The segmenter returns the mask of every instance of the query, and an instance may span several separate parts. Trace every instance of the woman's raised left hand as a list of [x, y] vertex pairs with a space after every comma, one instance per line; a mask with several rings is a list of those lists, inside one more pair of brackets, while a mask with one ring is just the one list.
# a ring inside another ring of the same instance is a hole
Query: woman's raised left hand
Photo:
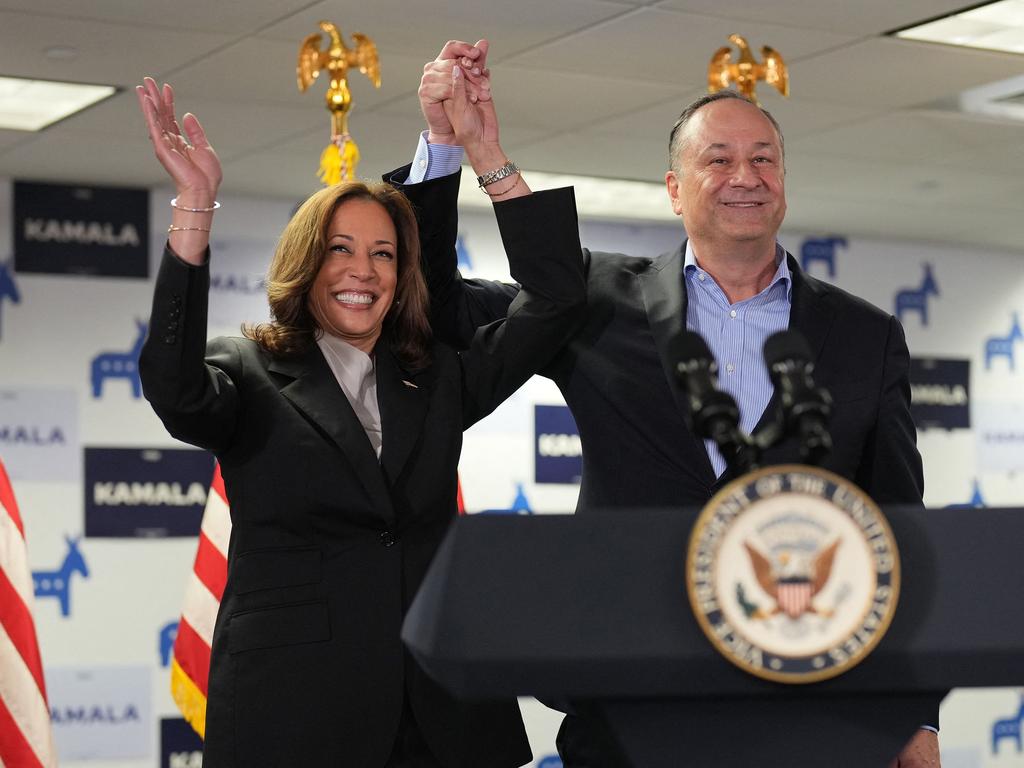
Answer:
[[146, 76], [142, 85], [136, 87], [140, 108], [146, 121], [155, 154], [176, 186], [179, 204], [194, 208], [206, 208], [213, 205], [222, 179], [221, 164], [197, 118], [191, 113], [185, 113], [180, 126], [175, 116], [173, 88], [167, 83], [161, 89], [152, 78]]

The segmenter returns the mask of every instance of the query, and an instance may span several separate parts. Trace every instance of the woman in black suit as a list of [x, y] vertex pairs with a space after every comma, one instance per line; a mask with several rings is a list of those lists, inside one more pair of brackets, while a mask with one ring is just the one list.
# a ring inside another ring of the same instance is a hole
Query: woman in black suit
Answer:
[[[406, 768], [512, 768], [532, 759], [516, 701], [469, 703], [454, 700], [426, 676], [400, 644], [401, 621], [456, 510], [457, 470], [463, 430], [492, 410], [553, 355], [573, 330], [585, 298], [574, 202], [571, 189], [531, 194], [522, 182], [495, 210], [513, 271], [524, 289], [504, 320], [482, 329], [469, 351], [461, 355], [431, 340], [419, 250], [455, 249], [455, 190], [416, 217], [404, 197], [387, 185], [344, 183], [319, 191], [301, 206], [282, 235], [267, 277], [273, 322], [243, 329], [245, 337], [206, 340], [209, 236], [222, 169], [195, 116], [175, 120], [172, 91], [148, 79], [137, 90], [155, 151], [177, 188], [167, 246], [156, 282], [150, 332], [139, 362], [146, 397], [173, 436], [213, 452], [221, 464], [232, 516], [228, 577], [212, 641], [204, 763], [209, 768], [269, 766]], [[497, 138], [484, 136], [476, 113], [491, 106], [469, 98], [456, 70], [452, 126], [480, 174], [498, 151]]]

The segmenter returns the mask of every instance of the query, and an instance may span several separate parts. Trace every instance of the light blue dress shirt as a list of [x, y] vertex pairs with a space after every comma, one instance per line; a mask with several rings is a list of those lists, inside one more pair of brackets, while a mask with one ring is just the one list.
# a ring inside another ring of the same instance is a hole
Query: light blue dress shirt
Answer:
[[[792, 279], [782, 247], [776, 243], [776, 271], [769, 285], [755, 296], [732, 304], [713, 277], [701, 268], [688, 240], [683, 267], [687, 294], [686, 328], [696, 332], [705, 339], [718, 365], [719, 387], [733, 396], [740, 408], [740, 429], [749, 434], [759, 421], [773, 394], [773, 388], [762, 354], [764, 343], [769, 336], [788, 327], [791, 307]], [[705, 445], [716, 476], [722, 476], [727, 463], [712, 440], [706, 440]]]

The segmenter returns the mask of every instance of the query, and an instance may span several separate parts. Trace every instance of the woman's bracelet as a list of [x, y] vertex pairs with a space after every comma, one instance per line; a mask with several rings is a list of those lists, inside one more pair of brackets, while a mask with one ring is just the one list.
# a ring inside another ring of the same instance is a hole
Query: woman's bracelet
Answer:
[[179, 210], [194, 213], [202, 213], [215, 211], [221, 207], [221, 203], [215, 200], [211, 207], [201, 208], [195, 208], [179, 205], [177, 201], [177, 196], [170, 201], [171, 207]]
[[184, 231], [189, 231], [210, 232], [210, 228], [194, 227], [184, 227], [172, 225], [167, 228], [168, 233]]
[[484, 188], [480, 188], [485, 194], [492, 198], [500, 197], [516, 189], [522, 181], [521, 172], [514, 183], [503, 191], [494, 193], [489, 192]]

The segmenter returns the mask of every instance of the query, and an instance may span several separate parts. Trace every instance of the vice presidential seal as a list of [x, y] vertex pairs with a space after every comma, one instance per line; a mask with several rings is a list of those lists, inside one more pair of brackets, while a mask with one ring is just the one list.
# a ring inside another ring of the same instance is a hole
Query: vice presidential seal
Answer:
[[728, 660], [756, 676], [785, 683], [810, 683], [839, 675], [862, 661], [881, 640], [895, 613], [900, 583], [898, 551], [890, 527], [878, 507], [859, 488], [833, 473], [807, 466], [789, 465], [764, 469], [742, 476], [722, 489], [703, 510], [691, 534], [686, 571], [689, 599], [700, 626], [710, 641]]

